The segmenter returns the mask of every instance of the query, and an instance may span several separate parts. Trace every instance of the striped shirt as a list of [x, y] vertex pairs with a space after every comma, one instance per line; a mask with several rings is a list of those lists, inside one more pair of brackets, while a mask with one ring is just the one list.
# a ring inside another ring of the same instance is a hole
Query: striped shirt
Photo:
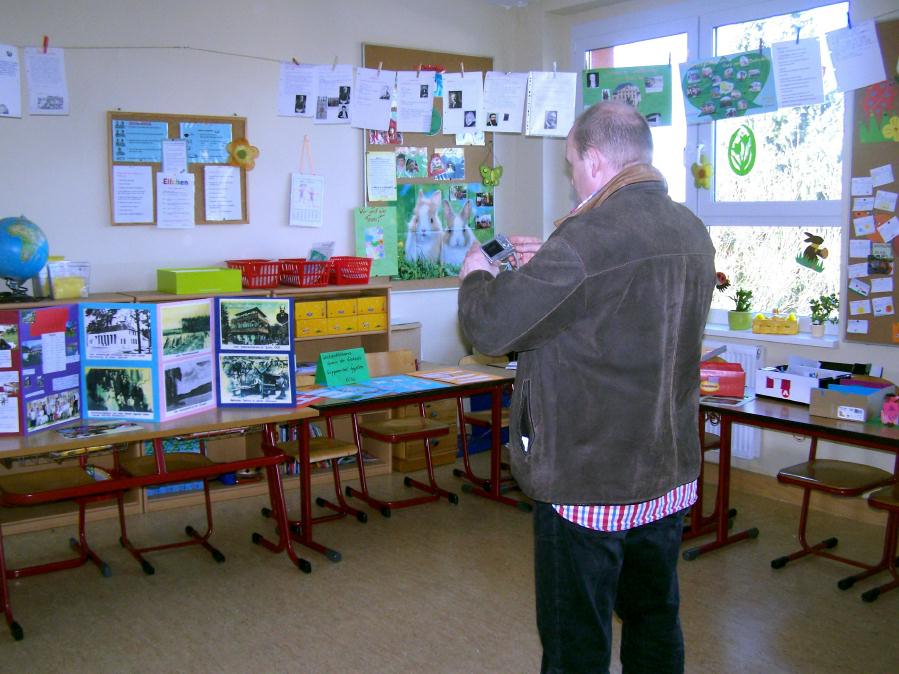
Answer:
[[693, 505], [697, 499], [697, 480], [681, 485], [659, 497], [646, 502], [617, 505], [552, 505], [557, 513], [570, 522], [594, 530], [609, 532], [625, 531], [654, 522]]

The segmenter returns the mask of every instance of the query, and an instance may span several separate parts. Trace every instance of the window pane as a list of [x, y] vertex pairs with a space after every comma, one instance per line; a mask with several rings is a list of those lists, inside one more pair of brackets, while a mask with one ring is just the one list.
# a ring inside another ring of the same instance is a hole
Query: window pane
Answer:
[[[771, 113], [715, 122], [715, 175], [714, 197], [717, 202], [797, 201], [838, 200], [842, 197], [841, 173], [844, 101], [842, 93], [834, 91], [834, 79], [828, 51], [825, 47], [822, 51], [822, 63], [825, 73], [825, 99], [823, 104], [781, 109]], [[846, 26], [847, 2], [800, 12], [718, 27], [715, 31], [716, 55], [732, 54], [757, 48], [761, 40], [766, 46], [796, 38], [796, 29], [800, 29], [800, 38], [818, 37], [824, 43], [824, 33]], [[744, 124], [754, 132], [757, 151], [755, 164], [748, 176], [738, 177], [732, 172], [727, 159], [727, 146], [733, 134]]]
[[[822, 294], [839, 293], [841, 237], [841, 229], [837, 227], [806, 228], [785, 226], [753, 227], [731, 227], [718, 226], [708, 228], [716, 250], [716, 270], [726, 273], [733, 286], [725, 291], [713, 293], [712, 308], [733, 309], [734, 304], [730, 297], [738, 287], [753, 291], [752, 308], [754, 312], [769, 312], [776, 308], [783, 312], [795, 311], [799, 315], [810, 315], [809, 300]], [[798, 264], [795, 258], [803, 253], [809, 245], [806, 241], [806, 232], [824, 238], [821, 248], [829, 250], [822, 272], [816, 272]]]
[[[672, 83], [679, 83], [678, 64], [687, 60], [687, 35], [683, 33], [654, 39], [635, 42], [608, 48], [591, 50], [586, 53], [586, 68], [596, 68], [642, 66], [672, 63]], [[672, 125], [665, 127], [651, 127], [654, 147], [654, 164], [665, 177], [668, 183], [669, 193], [673, 200], [683, 203], [685, 199], [686, 171], [682, 154], [686, 145], [686, 126], [682, 92], [680, 86], [672, 86]]]

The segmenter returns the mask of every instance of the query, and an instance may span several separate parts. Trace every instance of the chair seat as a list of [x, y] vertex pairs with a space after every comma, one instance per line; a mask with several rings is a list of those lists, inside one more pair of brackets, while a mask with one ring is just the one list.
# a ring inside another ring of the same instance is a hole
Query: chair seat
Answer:
[[[165, 454], [165, 463], [167, 471], [170, 472], [210, 466], [216, 464], [207, 457], [199, 453], [183, 452], [173, 452]], [[123, 471], [134, 477], [143, 477], [156, 474], [157, 470], [155, 455], [146, 455], [138, 457], [126, 457], [121, 459], [120, 464]]]
[[879, 489], [868, 496], [868, 502], [871, 507], [899, 512], [899, 484], [895, 484]]
[[776, 476], [779, 482], [817, 489], [846, 496], [856, 496], [868, 490], [890, 483], [893, 479], [892, 474], [879, 468], [851, 462], [825, 459], [816, 459], [797, 464], [780, 470]]
[[[464, 415], [464, 419], [465, 423], [474, 425], [487, 426], [491, 425], [492, 421], [492, 410], [487, 410], [469, 412]], [[501, 413], [501, 427], [508, 427], [510, 422], [510, 417], [508, 408], [502, 408]]]
[[[310, 438], [310, 463], [314, 463], [356, 455], [357, 449], [355, 444], [332, 438], [322, 437]], [[277, 447], [286, 454], [295, 458], [299, 457], [299, 450], [297, 440], [277, 443]]]
[[392, 443], [407, 440], [430, 438], [447, 435], [450, 429], [448, 424], [434, 421], [419, 416], [387, 419], [359, 424], [359, 431], [361, 435]]
[[62, 467], [25, 473], [13, 474], [0, 477], [0, 493], [12, 495], [25, 495], [94, 484], [95, 480], [89, 476], [83, 468], [76, 466]]
[[713, 433], [705, 432], [703, 439], [703, 451], [708, 451], [716, 449], [720, 449], [721, 440], [719, 435]]

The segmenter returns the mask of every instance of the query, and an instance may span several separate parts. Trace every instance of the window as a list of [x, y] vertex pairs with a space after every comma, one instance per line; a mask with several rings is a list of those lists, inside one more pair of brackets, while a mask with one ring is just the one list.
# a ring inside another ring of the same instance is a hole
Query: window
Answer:
[[[661, 8], [635, 22], [632, 15], [576, 27], [573, 31], [573, 57], [586, 68], [599, 67], [674, 64], [673, 82], [681, 81], [677, 63], [736, 53], [792, 39], [817, 37], [821, 41], [825, 99], [822, 104], [776, 110], [771, 113], [686, 126], [680, 86], [674, 90], [673, 110], [679, 113], [671, 127], [653, 127], [656, 165], [668, 179], [671, 197], [688, 205], [707, 225], [717, 250], [716, 267], [727, 274], [733, 285], [753, 290], [754, 311], [791, 311], [808, 316], [810, 298], [839, 290], [841, 256], [842, 172], [844, 105], [842, 93], [837, 92], [825, 44], [825, 33], [845, 26], [849, 3], [824, 4], [825, 0], [762, 0], [710, 11], [688, 20], [675, 10]], [[754, 135], [757, 152], [753, 170], [741, 178], [732, 171], [727, 158], [728, 141], [745, 125]], [[828, 255], [820, 272], [799, 265], [796, 260], [806, 250], [808, 234], [823, 238]], [[711, 190], [695, 190], [688, 166], [706, 154], [715, 169]], [[731, 291], [714, 294], [713, 309], [732, 309]]]

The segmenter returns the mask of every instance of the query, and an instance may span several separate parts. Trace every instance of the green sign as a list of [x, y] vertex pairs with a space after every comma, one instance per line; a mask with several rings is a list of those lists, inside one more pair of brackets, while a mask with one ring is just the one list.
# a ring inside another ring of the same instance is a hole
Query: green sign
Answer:
[[372, 258], [371, 276], [392, 276], [398, 274], [397, 229], [396, 206], [370, 206], [356, 208], [354, 212], [355, 228], [355, 249], [357, 256]]
[[601, 68], [583, 71], [583, 101], [585, 109], [600, 101], [607, 100], [621, 100], [634, 106], [643, 114], [650, 126], [671, 126], [672, 92], [671, 65], [607, 68]]
[[771, 66], [770, 48], [764, 48], [688, 63], [680, 63], [681, 85], [684, 94], [686, 122], [690, 124], [770, 112], [778, 108]]
[[756, 142], [753, 131], [749, 126], [743, 124], [733, 133], [729, 141], [728, 148], [728, 161], [731, 168], [736, 175], [741, 176], [747, 175], [753, 168], [756, 158]]
[[315, 377], [316, 384], [330, 386], [338, 386], [358, 383], [370, 379], [364, 350], [360, 348], [321, 353], [318, 358]]

